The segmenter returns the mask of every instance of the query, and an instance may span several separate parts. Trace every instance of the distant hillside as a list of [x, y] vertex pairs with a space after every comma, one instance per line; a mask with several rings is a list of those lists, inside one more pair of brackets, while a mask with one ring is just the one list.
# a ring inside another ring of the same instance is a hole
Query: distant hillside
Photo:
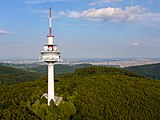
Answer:
[[[31, 66], [28, 68], [23, 66], [27, 66], [25, 65], [21, 65], [5, 64], [0, 64], [0, 85], [5, 85], [12, 84], [18, 82], [31, 81], [41, 77], [44, 75], [46, 75], [48, 71], [47, 65], [40, 66], [36, 67], [31, 67]], [[88, 64], [81, 64], [69, 66], [67, 65], [61, 65], [57, 64], [59, 65], [55, 65], [55, 73], [56, 75], [61, 74], [68, 73], [72, 73], [78, 68], [82, 68], [87, 67], [92, 65]], [[25, 69], [22, 68], [24, 67]]]
[[36, 79], [42, 77], [42, 74], [36, 73], [25, 71], [21, 69], [18, 69], [6, 66], [0, 65], [0, 85], [4, 85], [16, 83], [18, 82], [31, 81]]
[[[55, 87], [56, 95], [63, 96], [63, 102], [57, 107], [53, 104], [49, 107], [47, 106], [47, 102], [45, 98], [40, 99], [41, 95], [45, 92], [47, 92], [47, 78], [42, 78], [33, 82], [27, 82], [15, 84], [13, 85], [0, 87], [0, 94], [1, 92], [0, 101], [0, 119], [55, 119], [59, 119], [64, 120], [68, 119], [77, 120], [116, 120], [120, 119], [124, 120], [135, 119], [145, 120], [152, 119], [158, 120], [160, 117], [160, 81], [156, 80], [149, 79], [143, 78], [136, 74], [122, 69], [93, 66], [92, 67], [77, 69], [73, 74], [59, 75], [57, 79], [60, 81], [55, 83]], [[36, 103], [35, 102], [38, 98], [40, 101]]]
[[[66, 65], [56, 64], [55, 67], [55, 73], [56, 75], [61, 74], [68, 73], [72, 73], [78, 68], [83, 68], [88, 67], [93, 65], [89, 64], [85, 64], [71, 65]], [[34, 67], [29, 70], [33, 71], [38, 72], [40, 73], [44, 73], [47, 74], [48, 70], [48, 69], [47, 65], [41, 65], [43, 66]]]
[[159, 64], [155, 64], [145, 65], [138, 66], [125, 68], [123, 69], [128, 70], [134, 72], [145, 77], [148, 77], [154, 79], [160, 79], [160, 62]]

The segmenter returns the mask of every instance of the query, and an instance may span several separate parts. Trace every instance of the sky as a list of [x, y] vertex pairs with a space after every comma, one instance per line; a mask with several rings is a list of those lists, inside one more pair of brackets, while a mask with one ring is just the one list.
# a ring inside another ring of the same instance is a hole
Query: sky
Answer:
[[49, 8], [52, 7], [53, 25], [53, 33], [55, 37], [54, 41], [58, 46], [61, 51], [61, 57], [65, 59], [68, 58], [160, 58], [160, 0], [1, 0], [0, 3], [0, 59], [37, 59], [41, 56], [40, 52], [43, 47], [43, 45], [47, 43], [48, 27], [49, 26], [48, 17]]

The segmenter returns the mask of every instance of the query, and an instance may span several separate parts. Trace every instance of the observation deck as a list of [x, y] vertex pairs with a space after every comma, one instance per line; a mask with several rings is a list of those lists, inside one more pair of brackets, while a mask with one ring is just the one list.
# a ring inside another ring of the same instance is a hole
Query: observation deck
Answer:
[[41, 59], [46, 62], [56, 62], [60, 61], [60, 51], [57, 47], [56, 45], [44, 45], [43, 50], [41, 52], [42, 56]]

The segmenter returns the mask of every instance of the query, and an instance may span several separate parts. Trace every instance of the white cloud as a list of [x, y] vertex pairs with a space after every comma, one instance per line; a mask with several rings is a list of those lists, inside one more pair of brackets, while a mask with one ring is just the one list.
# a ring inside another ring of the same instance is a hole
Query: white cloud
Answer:
[[68, 13], [68, 17], [79, 18], [93, 20], [98, 20], [102, 21], [111, 20], [121, 20], [125, 18], [125, 19], [129, 17], [128, 16], [122, 9], [118, 8], [113, 8], [107, 7], [109, 8], [94, 9], [90, 9], [80, 12], [73, 11], [69, 12]]
[[5, 35], [10, 34], [10, 32], [0, 29], [0, 35]]
[[98, 1], [89, 3], [89, 5], [94, 6], [100, 4], [104, 4], [114, 2], [122, 2], [124, 0], [102, 0]]
[[64, 16], [67, 14], [63, 11], [61, 11], [60, 10], [59, 15]]
[[25, 3], [30, 4], [38, 4], [50, 2], [56, 2], [67, 1], [65, 0], [25, 0]]
[[93, 8], [94, 9], [88, 9], [84, 11], [79, 12], [77, 11], [71, 11], [63, 13], [65, 15], [72, 18], [83, 19], [99, 21], [110, 21], [114, 22], [129, 21], [133, 21], [150, 22], [155, 22], [159, 23], [160, 19], [160, 13], [153, 13], [146, 11], [148, 10], [140, 6], [131, 6], [123, 9], [121, 8], [112, 8], [110, 7], [97, 9]]
[[82, 18], [82, 14], [84, 13], [80, 13], [75, 11], [69, 11], [68, 14], [65, 14], [69, 16], [67, 17], [78, 18]]
[[139, 46], [140, 44], [138, 42], [134, 42], [129, 45], [131, 46]]

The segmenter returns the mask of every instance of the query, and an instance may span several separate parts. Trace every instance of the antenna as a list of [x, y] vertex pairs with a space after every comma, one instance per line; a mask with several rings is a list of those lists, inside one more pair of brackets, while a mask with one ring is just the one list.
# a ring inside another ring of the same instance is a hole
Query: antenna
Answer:
[[49, 37], [52, 37], [52, 8], [50, 8], [49, 17]]

